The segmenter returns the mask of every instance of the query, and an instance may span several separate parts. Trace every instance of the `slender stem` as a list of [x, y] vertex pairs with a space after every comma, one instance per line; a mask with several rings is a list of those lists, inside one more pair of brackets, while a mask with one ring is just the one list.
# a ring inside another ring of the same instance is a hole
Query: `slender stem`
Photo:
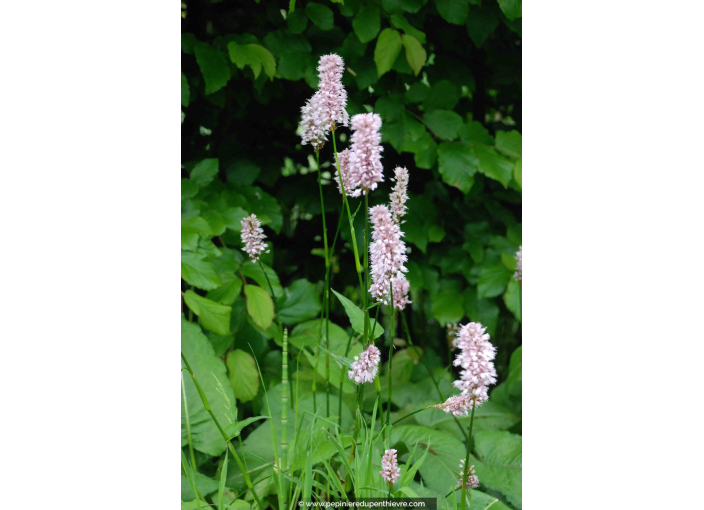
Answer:
[[365, 289], [363, 293], [364, 326], [364, 344], [366, 349], [371, 341], [371, 338], [366, 335], [369, 329], [369, 315], [367, 307], [367, 301], [369, 285], [369, 270], [368, 272], [369, 258], [368, 254], [369, 246], [369, 211], [368, 200], [369, 194], [368, 192], [364, 194], [365, 202], [365, 220], [364, 243], [364, 277]]
[[215, 416], [203, 391], [194, 373], [184, 355], [181, 351], [181, 356], [184, 363], [193, 380], [200, 397], [206, 410], [210, 415], [217, 427], [226, 443], [229, 450], [235, 459], [243, 475], [246, 484], [248, 488], [252, 493], [255, 500], [260, 509], [264, 510], [264, 507], [253, 486], [248, 473], [240, 458], [231, 442], [222, 428], [219, 422]]
[[[389, 425], [389, 429], [395, 425], [409, 417], [428, 409], [431, 409], [435, 406], [431, 405], [419, 409], [412, 412], [396, 420]], [[381, 434], [381, 430], [373, 437], [372, 442]]]
[[[285, 471], [288, 467], [288, 425], [287, 427], [288, 420], [289, 394], [288, 383], [288, 330], [284, 327], [283, 336], [282, 380], [282, 394], [281, 401], [282, 405], [281, 414], [281, 464], [278, 468]], [[287, 499], [288, 482], [283, 481], [284, 486], [282, 490], [283, 500], [282, 508], [286, 509]]]
[[[342, 433], [342, 401], [343, 391], [342, 389], [344, 381], [345, 374], [345, 370], [343, 369], [340, 376], [338, 411], [338, 422], [341, 435]], [[345, 357], [347, 357], [350, 349], [353, 332], [351, 332], [349, 336], [345, 352]]]
[[183, 374], [181, 374], [182, 384], [182, 392], [184, 407], [186, 422], [187, 436], [190, 455], [192, 465], [192, 469], [197, 473], [197, 468], [195, 459], [193, 446], [191, 434], [190, 422], [188, 409], [187, 400], [185, 389], [185, 384], [183, 378]]
[[[413, 348], [423, 363], [436, 389], [441, 401], [445, 401], [445, 398], [439, 386], [426, 359], [420, 353], [413, 343], [405, 315], [402, 311], [400, 314], [407, 337], [409, 345]], [[465, 439], [468, 440], [467, 434], [456, 416], [452, 415], [452, 417]]]
[[467, 489], [467, 480], [470, 466], [469, 463], [471, 441], [472, 437], [472, 433], [474, 414], [476, 406], [476, 400], [474, 400], [472, 404], [472, 409], [470, 421], [469, 432], [469, 438], [467, 441], [467, 445], [465, 461], [465, 469], [462, 480], [462, 489], [461, 506], [461, 510], [465, 510], [465, 497]]
[[391, 323], [390, 338], [389, 357], [387, 374], [388, 392], [387, 405], [386, 422], [389, 426], [387, 430], [387, 446], [390, 439], [390, 414], [392, 395], [392, 379], [391, 375], [393, 354], [395, 333], [394, 322], [395, 310], [393, 296], [393, 287], [392, 280], [390, 280], [390, 290], [389, 297], [391, 316], [390, 325]]
[[[315, 150], [318, 172], [318, 179], [323, 228], [324, 251], [326, 272], [325, 273], [325, 281], [323, 307], [325, 314], [325, 339], [326, 349], [329, 349], [329, 277], [330, 259], [328, 245], [326, 222], [326, 218], [321, 177], [321, 172], [319, 160], [319, 151]], [[328, 418], [330, 414], [330, 389], [329, 385], [330, 369], [330, 357], [326, 352], [326, 362], [325, 369], [326, 379], [325, 383], [326, 387], [326, 409]]]

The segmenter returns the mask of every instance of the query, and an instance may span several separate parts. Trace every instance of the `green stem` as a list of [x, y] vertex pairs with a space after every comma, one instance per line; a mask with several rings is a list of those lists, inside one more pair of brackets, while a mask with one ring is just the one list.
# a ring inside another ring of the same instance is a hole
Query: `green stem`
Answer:
[[467, 488], [467, 480], [470, 466], [469, 464], [470, 450], [472, 434], [473, 422], [476, 405], [476, 400], [473, 400], [472, 405], [472, 409], [470, 421], [469, 432], [469, 438], [467, 442], [467, 445], [465, 461], [465, 469], [462, 480], [461, 510], [465, 510], [465, 499]]
[[[393, 427], [393, 426], [409, 417], [428, 409], [432, 409], [434, 407], [433, 405], [429, 405], [429, 406], [424, 407], [410, 413], [396, 420], [389, 425], [389, 429]], [[381, 433], [381, 431], [380, 431], [373, 437], [372, 442], [376, 440]]]
[[[325, 339], [326, 349], [329, 349], [329, 274], [330, 262], [328, 246], [325, 208], [322, 187], [320, 163], [319, 162], [319, 151], [315, 150], [318, 170], [318, 179], [322, 218], [325, 262], [326, 271], [325, 275], [324, 300], [323, 305], [325, 313]], [[330, 358], [326, 352], [326, 382], [326, 410], [328, 418], [330, 414], [330, 390], [329, 386], [330, 366]]]
[[392, 395], [392, 381], [391, 374], [395, 333], [394, 322], [395, 310], [393, 296], [393, 287], [392, 280], [390, 280], [390, 290], [389, 297], [391, 316], [390, 325], [391, 323], [390, 338], [389, 357], [387, 375], [388, 394], [387, 405], [386, 422], [389, 426], [387, 430], [387, 448], [389, 447], [388, 442], [390, 438], [390, 414]]
[[261, 260], [258, 260], [259, 264], [265, 277], [269, 287], [274, 308], [279, 331], [281, 331], [282, 327], [278, 312], [276, 305], [276, 300], [272, 285], [269, 279]]
[[[342, 389], [344, 381], [345, 374], [345, 370], [343, 369], [340, 376], [338, 411], [338, 422], [340, 430], [340, 434], [342, 434], [342, 399], [343, 393]], [[349, 336], [345, 352], [345, 357], [347, 357], [350, 349], [353, 332], [351, 332]]]
[[[288, 330], [284, 327], [283, 336], [282, 380], [282, 395], [281, 400], [282, 404], [281, 415], [281, 464], [278, 468], [285, 471], [288, 467], [288, 425], [288, 401], [289, 397], [288, 380]], [[288, 482], [283, 481], [284, 486], [282, 490], [283, 498], [282, 508], [286, 509], [287, 499]]]
[[235, 449], [215, 416], [203, 391], [195, 375], [183, 353], [181, 351], [181, 356], [184, 363], [193, 380], [200, 397], [206, 410], [210, 415], [225, 441], [230, 452], [233, 456], [244, 477], [245, 483], [250, 491], [251, 491], [256, 502], [260, 509], [264, 510], [264, 507], [253, 486], [251, 480], [247, 471]]
[[197, 473], [197, 468], [195, 459], [193, 446], [191, 434], [190, 422], [184, 381], [182, 376], [182, 393], [184, 404], [185, 417], [186, 419], [187, 436], [192, 468]]

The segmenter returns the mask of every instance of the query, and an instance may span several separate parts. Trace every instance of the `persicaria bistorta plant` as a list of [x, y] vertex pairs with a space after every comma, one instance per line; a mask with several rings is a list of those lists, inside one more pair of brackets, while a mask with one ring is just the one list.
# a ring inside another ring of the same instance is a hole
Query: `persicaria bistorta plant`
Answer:
[[254, 213], [252, 215], [241, 220], [242, 231], [241, 232], [241, 239], [244, 245], [244, 250], [249, 256], [251, 261], [256, 263], [259, 259], [260, 254], [263, 253], [268, 252], [266, 245], [263, 240], [267, 237], [263, 232], [260, 221]]
[[515, 256], [517, 263], [516, 269], [514, 275], [514, 279], [517, 281], [521, 282], [522, 280], [522, 246], [519, 246], [519, 248], [518, 252], [516, 252]]
[[[467, 471], [467, 476], [465, 485], [477, 489], [479, 486], [479, 480], [475, 473], [475, 468], [472, 464]], [[456, 488], [460, 488], [463, 484], [463, 480], [465, 473], [465, 460], [461, 459], [459, 464], [460, 470], [460, 476], [456, 486]]]
[[389, 208], [385, 205], [380, 205], [369, 208], [370, 217], [373, 228], [372, 237], [373, 241], [370, 245], [370, 255], [372, 283], [368, 292], [378, 300], [386, 303], [390, 293], [390, 285], [391, 279], [408, 270], [404, 265], [407, 260], [405, 243], [401, 239], [402, 233], [398, 224], [393, 221]]
[[354, 360], [351, 365], [351, 369], [348, 373], [349, 380], [354, 380], [357, 385], [367, 382], [372, 383], [377, 375], [380, 358], [380, 352], [378, 348], [372, 344], [358, 356], [354, 356]]
[[389, 483], [391, 487], [400, 476], [400, 469], [397, 463], [397, 450], [393, 449], [387, 449], [382, 459], [382, 469], [380, 473], [383, 479]]
[[380, 144], [381, 140], [380, 128], [382, 124], [381, 117], [374, 113], [366, 113], [353, 116], [351, 122], [353, 133], [351, 137], [352, 144], [349, 159], [349, 175], [350, 185], [353, 189], [349, 192], [350, 196], [357, 197], [376, 189], [379, 182], [383, 182], [383, 168], [381, 162], [381, 153], [383, 149]]

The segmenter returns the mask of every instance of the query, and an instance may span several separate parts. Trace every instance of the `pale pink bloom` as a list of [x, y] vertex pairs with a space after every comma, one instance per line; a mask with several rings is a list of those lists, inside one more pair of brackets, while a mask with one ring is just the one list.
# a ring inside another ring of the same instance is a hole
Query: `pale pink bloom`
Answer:
[[480, 323], [472, 322], [461, 327], [457, 335], [457, 345], [460, 350], [453, 364], [462, 368], [459, 380], [454, 381], [454, 385], [461, 391], [462, 395], [467, 396], [471, 401], [470, 410], [472, 405], [478, 406], [488, 399], [488, 386], [496, 383], [496, 373], [493, 362], [495, 355], [495, 347], [488, 341], [490, 336], [485, 333], [486, 329]]
[[434, 407], [442, 410], [455, 416], [466, 416], [471, 408], [471, 401], [465, 395], [458, 395], [456, 396], [451, 396], [443, 403], [435, 405]]
[[404, 167], [397, 167], [394, 171], [395, 175], [394, 179], [395, 183], [392, 193], [390, 195], [390, 208], [395, 222], [401, 224], [401, 217], [406, 214], [407, 208], [405, 204], [408, 199], [407, 190], [409, 179], [409, 175], [408, 170]]
[[350, 153], [349, 149], [345, 149], [338, 153], [338, 159], [340, 170], [339, 174], [338, 174], [336, 166], [334, 169], [334, 179], [336, 182], [341, 195], [343, 192], [339, 175], [340, 173], [342, 176], [342, 183], [344, 186], [345, 193], [350, 197], [354, 191], [354, 186], [350, 179], [349, 170], [349, 159]]
[[394, 307], [398, 310], [403, 310], [407, 304], [413, 303], [408, 299], [409, 295], [409, 283], [404, 274], [402, 273], [397, 273], [397, 275], [391, 279], [393, 292], [393, 297]]
[[319, 151], [323, 146], [327, 139], [326, 135], [327, 131], [323, 105], [323, 99], [319, 91], [308, 100], [301, 110], [301, 135], [301, 145], [311, 144], [315, 151]]
[[372, 344], [368, 348], [357, 356], [355, 356], [349, 372], [348, 370], [348, 376], [350, 380], [354, 380], [356, 384], [359, 384], [367, 382], [373, 382], [377, 374], [380, 360], [380, 350]]
[[370, 245], [369, 252], [371, 267], [372, 284], [369, 291], [378, 301], [383, 301], [385, 305], [389, 296], [391, 278], [407, 271], [404, 264], [407, 260], [405, 244], [401, 239], [402, 235], [399, 225], [393, 222], [389, 208], [384, 205], [378, 205], [370, 208], [370, 216], [373, 228], [372, 237], [373, 241]]
[[382, 122], [380, 116], [374, 113], [356, 114], [352, 118], [351, 125], [353, 132], [351, 136], [350, 175], [352, 183], [356, 189], [352, 196], [359, 196], [377, 188], [378, 183], [383, 181], [383, 168], [381, 162], [381, 153], [383, 149], [380, 144], [381, 140], [380, 130]]
[[325, 131], [334, 131], [337, 125], [347, 126], [349, 121], [348, 113], [346, 112], [347, 94], [342, 82], [342, 76], [344, 72], [344, 62], [342, 58], [335, 54], [329, 54], [321, 57], [319, 61], [318, 70], [320, 80], [318, 87], [318, 93], [321, 97], [321, 102]]
[[[467, 481], [466, 485], [475, 489], [479, 487], [479, 482], [478, 478], [475, 473], [474, 465], [470, 465], [467, 475]], [[460, 476], [456, 486], [456, 488], [462, 487], [462, 482], [465, 472], [465, 459], [461, 459], [460, 464]]]
[[252, 215], [241, 220], [241, 224], [242, 228], [241, 233], [241, 239], [244, 245], [244, 250], [249, 256], [252, 262], [257, 262], [261, 253], [268, 252], [266, 245], [263, 241], [267, 236], [263, 233], [263, 229], [261, 227], [261, 223], [254, 213]]
[[514, 279], [517, 281], [522, 281], [522, 246], [519, 246], [519, 250], [518, 251], [515, 255], [517, 262], [516, 270], [514, 274]]
[[382, 470], [380, 473], [385, 481], [387, 481], [391, 486], [400, 476], [400, 469], [397, 463], [397, 451], [394, 449], [387, 449], [382, 459]]

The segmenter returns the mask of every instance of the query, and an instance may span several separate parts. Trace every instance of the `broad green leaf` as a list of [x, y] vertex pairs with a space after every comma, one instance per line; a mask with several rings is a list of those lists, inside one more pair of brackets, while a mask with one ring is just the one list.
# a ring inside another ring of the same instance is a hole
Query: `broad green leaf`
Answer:
[[423, 136], [416, 141], [412, 142], [412, 151], [414, 154], [414, 162], [417, 167], [423, 169], [431, 169], [436, 161], [437, 159], [437, 153], [438, 145], [429, 133], [425, 132]]
[[[187, 359], [199, 382], [214, 414], [223, 427], [235, 422], [235, 398], [228, 381], [225, 365], [214, 353], [212, 346], [197, 324], [187, 321], [182, 315], [181, 322], [181, 350]], [[226, 448], [225, 442], [212, 419], [204, 407], [190, 375], [187, 371], [182, 371], [183, 380], [194, 448], [206, 454], [216, 456], [222, 454]], [[183, 399], [181, 425], [182, 447], [187, 444], [186, 420]]]
[[487, 328], [487, 332], [491, 335], [495, 334], [497, 324], [499, 315], [499, 308], [495, 301], [491, 299], [484, 299], [477, 297], [477, 290], [473, 287], [469, 287], [463, 293], [465, 312], [470, 321], [475, 322], [479, 322]]
[[223, 284], [216, 289], [209, 291], [206, 297], [209, 299], [225, 305], [232, 305], [238, 296], [242, 287], [242, 281], [239, 276], [232, 274], [227, 274], [222, 276]]
[[477, 47], [481, 47], [489, 36], [492, 34], [498, 25], [499, 19], [495, 16], [493, 12], [485, 8], [472, 8], [468, 17], [466, 24], [467, 33]]
[[304, 32], [307, 27], [308, 22], [308, 18], [302, 10], [296, 10], [296, 11], [289, 13], [287, 17], [288, 29], [293, 34], [300, 34]]
[[474, 461], [476, 472], [482, 486], [494, 491], [498, 491], [505, 496], [508, 502], [516, 507], [521, 509], [522, 501], [522, 436], [503, 431], [477, 431], [474, 435], [474, 443], [477, 457], [471, 456]]
[[460, 128], [462, 127], [462, 117], [453, 111], [445, 110], [435, 110], [424, 114], [423, 118], [424, 122], [428, 128], [438, 136], [447, 140], [453, 140], [458, 137]]
[[188, 251], [196, 251], [198, 245], [199, 237], [198, 233], [190, 229], [182, 227], [181, 230], [181, 249]]
[[319, 293], [315, 285], [305, 279], [301, 279], [294, 282], [287, 288], [286, 299], [281, 306], [279, 313], [280, 318], [283, 324], [288, 325], [296, 324], [316, 317], [321, 310], [321, 306]]
[[[218, 482], [200, 473], [194, 472], [195, 483], [197, 488], [203, 496], [209, 495], [218, 490]], [[181, 499], [185, 501], [193, 500], [196, 496], [194, 493], [186, 476], [181, 475]], [[205, 510], [208, 506], [204, 503], [201, 509]]]
[[441, 325], [444, 326], [449, 323], [456, 323], [460, 321], [465, 314], [463, 306], [463, 295], [452, 290], [444, 290], [432, 296], [432, 314]]
[[190, 90], [187, 78], [185, 74], [181, 71], [181, 105], [188, 108], [190, 96]]
[[187, 290], [184, 299], [189, 308], [198, 316], [203, 327], [207, 330], [220, 335], [226, 335], [230, 333], [230, 317], [232, 310], [232, 307], [220, 304], [200, 296], [191, 290]]
[[[264, 264], [254, 263], [248, 260], [243, 263], [240, 269], [244, 276], [252, 279], [259, 284], [259, 286], [269, 291], [269, 282], [273, 288], [274, 296], [277, 299], [283, 295], [284, 291], [280, 283], [278, 276], [272, 268]], [[264, 271], [261, 270], [263, 265]]]
[[371, 4], [365, 4], [358, 12], [352, 22], [354, 32], [362, 43], [366, 43], [371, 41], [378, 35], [380, 28], [380, 13], [378, 8]]
[[219, 90], [226, 85], [230, 78], [230, 69], [224, 54], [219, 50], [204, 42], [199, 42], [194, 45], [194, 50], [197, 62], [205, 80], [205, 94], [211, 94]]
[[181, 197], [182, 201], [188, 198], [192, 198], [197, 194], [199, 189], [198, 185], [189, 179], [183, 178], [181, 180]]
[[[321, 339], [325, 337], [325, 321], [320, 319], [314, 319], [296, 325], [291, 332], [289, 338], [289, 343], [300, 349], [307, 347], [312, 349], [320, 343]], [[329, 335], [330, 349], [335, 352], [339, 352], [344, 355], [346, 346], [349, 336], [345, 330], [331, 321], [329, 327]], [[353, 337], [352, 346], [357, 343]]]
[[492, 298], [501, 294], [512, 277], [512, 274], [499, 260], [482, 268], [477, 284], [477, 292], [479, 298]]
[[506, 306], [514, 315], [519, 322], [522, 320], [522, 288], [519, 282], [511, 279], [503, 296], [503, 299]]
[[330, 8], [324, 5], [315, 3], [308, 3], [305, 8], [305, 12], [310, 19], [319, 29], [324, 31], [331, 30], [334, 26], [334, 13]]
[[430, 112], [433, 110], [452, 110], [456, 105], [460, 97], [460, 91], [458, 86], [448, 80], [440, 80], [432, 86], [427, 96], [423, 102], [423, 107], [425, 111]]
[[213, 181], [218, 174], [219, 162], [217, 158], [209, 158], [201, 161], [194, 167], [190, 174], [190, 179], [201, 188], [205, 187]]
[[[249, 50], [257, 56], [267, 76], [268, 76], [272, 81], [276, 71], [276, 62], [272, 54], [264, 47], [260, 45], [254, 44], [250, 44], [246, 46], [248, 46]], [[259, 73], [254, 73], [257, 75]]]
[[220, 214], [220, 213], [214, 210], [208, 210], [203, 213], [203, 217], [208, 223], [212, 232], [212, 236], [217, 236], [221, 235], [225, 232], [226, 228], [226, 224], [224, 218]]
[[[360, 334], [364, 334], [364, 312], [344, 296], [332, 289], [331, 290], [338, 298], [342, 304], [350, 320], [351, 325], [356, 332]], [[370, 317], [369, 321], [370, 335], [373, 329], [373, 335], [369, 336], [372, 340], [382, 335], [384, 331], [380, 324], [375, 324], [375, 320]]]
[[453, 24], [460, 25], [464, 24], [467, 19], [469, 8], [468, 0], [435, 0], [436, 7], [442, 18], [448, 22]]
[[478, 169], [478, 161], [471, 148], [459, 143], [452, 143], [444, 142], [438, 147], [439, 167], [439, 171], [444, 182], [459, 189], [466, 194], [471, 188], [474, 182], [473, 176]]
[[213, 290], [222, 284], [222, 281], [216, 272], [212, 263], [207, 258], [200, 254], [195, 252], [181, 251], [181, 277], [188, 283], [193, 286], [206, 290]]
[[496, 136], [496, 147], [498, 151], [509, 157], [520, 159], [522, 156], [522, 137], [520, 133], [514, 130], [509, 132], [497, 131]]
[[276, 62], [272, 54], [263, 46], [255, 44], [238, 45], [235, 41], [228, 42], [228, 51], [232, 62], [236, 64], [239, 69], [243, 69], [245, 65], [249, 65], [252, 69], [255, 79], [258, 77], [262, 67], [269, 78], [273, 80], [274, 75], [276, 71]]
[[378, 77], [380, 77], [391, 69], [402, 48], [403, 44], [399, 32], [391, 28], [385, 28], [380, 34], [378, 38], [374, 53], [374, 60], [376, 65]]
[[[226, 361], [229, 374], [229, 380], [236, 398], [241, 402], [247, 402], [252, 400], [256, 395], [258, 391], [260, 382], [259, 375], [255, 361], [251, 354], [239, 349], [235, 349], [228, 354]], [[234, 426], [230, 431], [237, 432]], [[234, 433], [233, 437], [238, 434]]]
[[405, 100], [411, 103], [416, 103], [424, 101], [430, 91], [430, 87], [420, 82], [412, 84], [404, 94]]
[[511, 181], [514, 163], [499, 155], [491, 148], [484, 145], [478, 144], [473, 148], [479, 163], [479, 171], [489, 177], [502, 183], [504, 187], [507, 187], [509, 182]]
[[515, 164], [513, 172], [513, 175], [514, 179], [518, 185], [519, 188], [522, 189], [522, 161], [520, 158]]
[[427, 57], [426, 52], [423, 48], [420, 43], [415, 37], [405, 34], [402, 37], [402, 42], [405, 48], [407, 60], [415, 75], [417, 76], [424, 65]]
[[404, 33], [413, 37], [418, 40], [420, 44], [426, 44], [426, 34], [419, 30], [409, 23], [405, 17], [401, 14], [393, 14], [390, 18], [391, 24], [396, 28], [404, 31]]
[[522, 17], [522, 0], [498, 0], [499, 5], [506, 16], [511, 22], [517, 18]]
[[213, 234], [211, 227], [205, 219], [199, 216], [188, 218], [182, 218], [181, 224], [183, 229], [188, 229], [196, 232], [204, 237], [211, 237]]
[[[473, 428], [474, 431], [485, 430], [507, 430], [519, 422], [520, 418], [517, 414], [490, 398], [489, 400], [476, 409], [475, 414]], [[460, 433], [452, 415], [438, 409], [431, 409], [414, 416], [419, 424], [447, 432], [449, 434], [455, 436]], [[458, 417], [461, 426], [466, 430], [469, 426], [470, 417]], [[454, 388], [450, 388], [450, 394], [454, 393], [458, 390]], [[418, 405], [423, 405], [427, 401], [422, 401]], [[427, 404], [433, 403], [428, 399]], [[433, 383], [428, 379], [428, 383]]]
[[272, 299], [266, 291], [260, 287], [250, 284], [245, 286], [244, 291], [247, 301], [247, 310], [254, 323], [264, 330], [268, 329], [274, 318], [274, 307]]
[[473, 145], [478, 143], [488, 145], [493, 145], [495, 140], [491, 136], [486, 128], [478, 121], [472, 121], [463, 125], [460, 131], [460, 136], [462, 143], [469, 145]]

